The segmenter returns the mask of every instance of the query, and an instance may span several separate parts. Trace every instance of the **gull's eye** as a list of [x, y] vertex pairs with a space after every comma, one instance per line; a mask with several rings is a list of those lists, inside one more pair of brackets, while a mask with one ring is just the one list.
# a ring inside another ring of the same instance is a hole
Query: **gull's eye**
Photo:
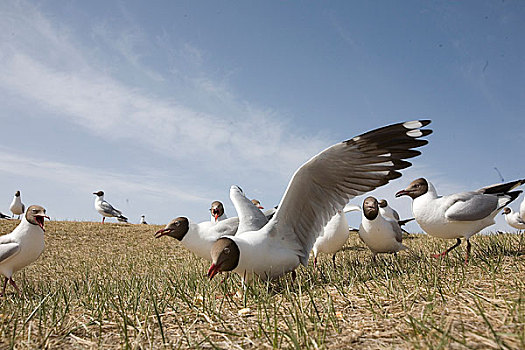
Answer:
[[223, 251], [227, 256], [230, 252], [230, 249], [226, 247], [226, 249], [225, 247]]

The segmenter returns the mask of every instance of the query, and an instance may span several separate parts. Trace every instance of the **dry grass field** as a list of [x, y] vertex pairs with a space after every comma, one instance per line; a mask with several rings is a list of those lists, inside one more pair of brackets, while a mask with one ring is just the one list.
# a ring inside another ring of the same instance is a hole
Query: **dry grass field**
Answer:
[[[323, 257], [319, 271], [315, 272], [312, 266], [298, 268], [298, 278], [292, 283], [289, 277], [270, 284], [260, 281], [252, 282], [245, 293], [239, 293], [240, 281], [236, 275], [222, 275], [209, 282], [205, 276], [209, 263], [194, 256], [169, 237], [154, 240], [153, 234], [160, 226], [105, 224], [86, 222], [48, 222], [46, 226], [46, 250], [37, 262], [13, 276], [24, 291], [20, 297], [8, 285], [8, 295], [0, 301], [0, 349], [51, 348], [223, 348], [293, 348], [300, 349], [335, 348], [384, 349], [525, 349], [525, 240], [522, 235], [506, 234], [473, 237], [473, 256], [469, 265], [463, 265], [464, 245], [442, 261], [429, 256], [454, 243], [420, 235], [409, 235], [405, 241], [413, 252], [401, 252], [398, 257], [384, 256], [374, 262], [356, 235], [352, 234], [343, 252], [339, 253], [335, 271], [328, 256]], [[0, 235], [10, 232], [19, 222], [1, 220]]]

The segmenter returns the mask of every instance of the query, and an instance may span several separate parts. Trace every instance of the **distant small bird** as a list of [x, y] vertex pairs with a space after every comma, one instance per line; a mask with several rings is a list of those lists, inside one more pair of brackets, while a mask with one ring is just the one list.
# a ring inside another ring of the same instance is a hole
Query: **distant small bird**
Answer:
[[422, 177], [411, 182], [407, 188], [396, 193], [396, 197], [406, 195], [412, 198], [412, 210], [416, 221], [423, 230], [430, 235], [441, 238], [457, 240], [456, 244], [439, 254], [433, 256], [437, 258], [444, 256], [461, 244], [461, 238], [465, 238], [467, 242], [467, 251], [465, 263], [469, 260], [471, 248], [470, 237], [487, 227], [495, 223], [494, 219], [499, 211], [517, 198], [522, 191], [509, 191], [525, 183], [525, 179], [484, 187], [475, 191], [457, 193], [445, 196], [438, 196], [435, 188], [430, 182]]
[[44, 249], [44, 218], [49, 219], [44, 208], [37, 205], [31, 205], [18, 226], [10, 233], [0, 237], [0, 272], [5, 278], [2, 290], [0, 296], [4, 296], [8, 280], [20, 295], [20, 290], [12, 278], [14, 273], [35, 261], [40, 256]]
[[260, 209], [261, 209], [261, 210], [265, 208], [263, 206], [262, 208], [260, 201], [256, 199], [252, 199], [251, 202]]
[[10, 206], [10, 210], [13, 214], [14, 218], [14, 215], [18, 215], [18, 219], [20, 219], [20, 215], [24, 214], [25, 209], [25, 205], [22, 203], [20, 195], [20, 191], [16, 191], [16, 192]]
[[104, 191], [93, 192], [97, 197], [95, 200], [95, 204], [94, 205], [96, 210], [103, 216], [102, 223], [104, 223], [106, 217], [115, 217], [120, 222], [127, 222], [128, 219], [124, 216], [120, 210], [114, 208], [111, 204], [104, 200]]
[[148, 224], [145, 219], [145, 215], [141, 215], [140, 224], [146, 224], [146, 225]]
[[505, 215], [505, 219], [506, 221], [510, 226], [519, 230], [521, 230], [525, 229], [525, 220], [524, 220], [520, 217], [519, 212], [513, 212], [511, 208], [507, 207], [506, 206], [503, 210], [502, 215]]
[[332, 258], [334, 269], [336, 266], [335, 259], [338, 251], [340, 251], [348, 239], [350, 232], [348, 224], [345, 214], [352, 211], [360, 211], [361, 209], [359, 206], [347, 204], [343, 210], [337, 212], [328, 222], [323, 229], [323, 231], [317, 238], [313, 246], [312, 251], [314, 255], [314, 269], [317, 265], [317, 257], [319, 253], [332, 254]]
[[11, 218], [11, 217], [7, 215], [0, 212], [0, 219], [7, 219]]
[[389, 217], [383, 217], [380, 212], [378, 202], [376, 198], [369, 196], [363, 201], [362, 220], [358, 233], [361, 239], [373, 253], [373, 259], [379, 253], [396, 253], [409, 248], [402, 244], [402, 231], [398, 222], [399, 221]]
[[225, 212], [223, 204], [219, 201], [213, 201], [211, 205], [210, 211], [211, 215], [211, 222], [215, 223], [221, 221], [222, 221], [228, 218]]
[[379, 209], [380, 214], [385, 218], [390, 218], [396, 221], [400, 221], [400, 217], [397, 211], [390, 207], [385, 199], [383, 199], [378, 201]]

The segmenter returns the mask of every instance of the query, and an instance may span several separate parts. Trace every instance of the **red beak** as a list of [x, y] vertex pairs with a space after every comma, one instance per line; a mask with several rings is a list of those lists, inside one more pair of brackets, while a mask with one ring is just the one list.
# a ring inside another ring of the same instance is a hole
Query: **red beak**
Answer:
[[217, 213], [213, 216], [215, 217], [215, 221], [217, 221], [219, 215]]
[[218, 273], [220, 272], [219, 267], [220, 269], [220, 265], [217, 265], [213, 263], [212, 264], [209, 269], [207, 275], [208, 276], [210, 280]]
[[402, 190], [400, 191], [395, 194], [395, 197], [399, 197], [404, 195], [408, 195], [409, 193], [409, 192], [405, 190]]
[[155, 234], [155, 238], [159, 238], [165, 235], [169, 232], [170, 232], [170, 229], [162, 229], [158, 230]]

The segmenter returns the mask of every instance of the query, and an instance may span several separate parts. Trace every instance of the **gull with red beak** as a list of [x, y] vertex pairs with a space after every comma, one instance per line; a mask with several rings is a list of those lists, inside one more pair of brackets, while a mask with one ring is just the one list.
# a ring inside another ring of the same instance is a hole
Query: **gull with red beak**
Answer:
[[470, 237], [487, 227], [495, 223], [494, 218], [500, 210], [517, 198], [522, 191], [510, 191], [524, 184], [525, 180], [518, 180], [502, 184], [491, 185], [471, 192], [462, 192], [444, 196], [438, 196], [435, 187], [426, 178], [420, 178], [411, 182], [407, 188], [396, 193], [395, 197], [406, 196], [413, 198], [412, 209], [416, 221], [427, 234], [444, 239], [456, 239], [456, 244], [439, 254], [433, 256], [437, 258], [444, 256], [461, 244], [461, 238], [465, 238], [467, 242], [467, 251], [465, 263], [469, 260], [471, 248]]
[[[247, 199], [241, 189], [237, 186], [232, 186], [230, 190], [230, 198], [239, 216], [220, 221], [216, 223], [207, 221], [197, 224], [184, 217], [178, 217], [174, 219], [163, 229], [156, 232], [155, 237], [159, 238], [166, 235], [176, 239], [181, 242], [183, 246], [194, 253], [198, 256], [207, 260], [212, 261], [210, 251], [212, 246], [220, 237], [227, 236], [232, 236], [238, 233], [251, 230], [256, 230], [261, 228], [269, 221], [264, 213], [254, 206], [251, 201]], [[239, 217], [243, 218], [241, 225]]]
[[211, 251], [212, 264], [208, 272], [208, 278], [212, 278], [221, 271], [233, 271], [238, 274], [245, 280], [255, 275], [265, 279], [273, 279], [294, 271], [300, 264], [307, 266], [310, 253], [317, 237], [328, 222], [352, 198], [384, 185], [402, 175], [398, 171], [412, 165], [406, 159], [422, 154], [415, 149], [429, 142], [420, 138], [430, 134], [431, 130], [422, 128], [431, 122], [427, 120], [419, 120], [389, 125], [360, 135], [346, 141], [333, 145], [312, 158], [304, 164], [295, 172], [273, 217], [265, 226], [258, 230], [239, 233], [235, 236], [221, 237], [213, 245]]
[[21, 200], [20, 191], [16, 191], [11, 204], [10, 205], [10, 210], [13, 214], [14, 218], [14, 215], [18, 215], [18, 219], [23, 214], [25, 210], [25, 206], [22, 202]]
[[96, 210], [103, 216], [102, 223], [104, 223], [106, 217], [115, 217], [120, 222], [127, 223], [127, 217], [123, 216], [121, 211], [115, 208], [108, 202], [104, 198], [104, 191], [93, 192], [97, 197], [94, 204]]
[[219, 201], [213, 201], [211, 205], [210, 211], [211, 215], [211, 222], [215, 223], [224, 220], [228, 218], [225, 212], [223, 204]]
[[5, 291], [8, 281], [19, 294], [20, 290], [12, 278], [13, 274], [36, 260], [40, 256], [44, 249], [44, 218], [49, 219], [44, 208], [37, 205], [33, 205], [28, 208], [19, 225], [10, 233], [0, 237], [0, 273], [5, 277], [2, 290], [1, 296], [5, 295]]

